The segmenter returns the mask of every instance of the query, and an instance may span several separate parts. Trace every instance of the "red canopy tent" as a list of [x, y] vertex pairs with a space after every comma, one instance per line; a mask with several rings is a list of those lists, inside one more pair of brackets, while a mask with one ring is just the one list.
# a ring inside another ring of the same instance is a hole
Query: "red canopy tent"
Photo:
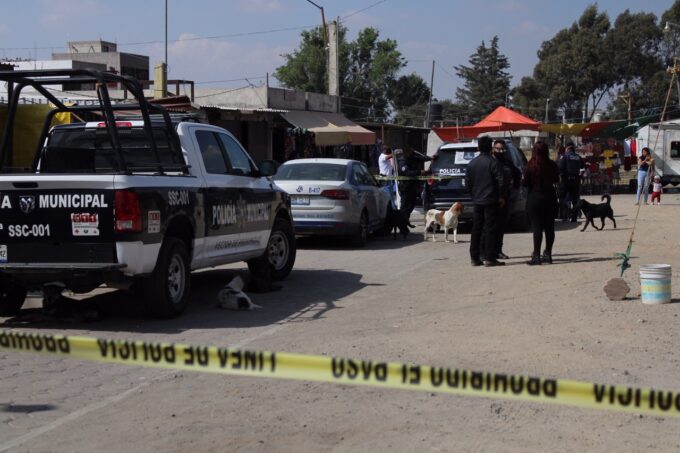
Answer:
[[485, 118], [473, 126], [453, 127], [433, 128], [432, 130], [444, 141], [451, 142], [466, 138], [475, 138], [480, 134], [488, 132], [528, 130], [538, 130], [540, 123], [519, 113], [505, 107], [500, 106]]

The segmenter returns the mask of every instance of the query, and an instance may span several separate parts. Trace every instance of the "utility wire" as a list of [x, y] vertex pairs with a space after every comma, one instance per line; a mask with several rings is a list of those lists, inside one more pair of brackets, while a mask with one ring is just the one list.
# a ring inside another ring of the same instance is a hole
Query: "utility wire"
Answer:
[[196, 81], [193, 83], [197, 85], [200, 84], [221, 83], [235, 82], [240, 81], [246, 81], [246, 83], [249, 79], [256, 80], [260, 80], [266, 78], [266, 76], [251, 76], [249, 77], [245, 77], [233, 79], [218, 80], [206, 81]]
[[381, 0], [379, 1], [374, 3], [364, 8], [357, 11], [351, 13], [341, 18], [341, 20], [344, 20], [355, 15], [372, 8], [386, 2], [388, 0]]
[[435, 60], [435, 65], [452, 79], [457, 81], [459, 79], [451, 73]]
[[[189, 41], [207, 40], [256, 35], [307, 29], [317, 27], [314, 25], [308, 25], [306, 26], [302, 26], [273, 29], [248, 32], [244, 32], [220, 35], [205, 36], [181, 38], [167, 42], [173, 43]], [[63, 49], [67, 49], [67, 46], [49, 46], [35, 47], [0, 47], [0, 50], [30, 50]], [[154, 44], [164, 43], [166, 41], [160, 40], [153, 41], [135, 42], [121, 43], [117, 43], [118, 46], [130, 46]]]

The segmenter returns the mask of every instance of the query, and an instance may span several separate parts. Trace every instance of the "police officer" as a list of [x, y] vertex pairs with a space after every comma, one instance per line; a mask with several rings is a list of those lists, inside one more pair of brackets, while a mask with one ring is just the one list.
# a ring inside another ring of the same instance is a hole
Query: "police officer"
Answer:
[[512, 163], [511, 159], [507, 154], [504, 140], [495, 140], [493, 144], [492, 155], [499, 163], [503, 172], [503, 186], [500, 192], [507, 194], [508, 202], [499, 207], [498, 212], [498, 229], [497, 227], [498, 237], [497, 244], [498, 250], [497, 259], [510, 259], [503, 251], [504, 234], [508, 226], [508, 213], [509, 202], [515, 192], [519, 189], [522, 175], [520, 170]]
[[420, 158], [416, 156], [412, 148], [408, 147], [404, 149], [403, 158], [399, 161], [398, 174], [399, 177], [411, 177], [414, 179], [400, 180], [398, 186], [401, 199], [400, 211], [406, 220], [410, 219], [410, 216], [415, 207], [418, 191], [421, 183], [415, 177], [419, 176], [426, 173], [422, 169], [423, 162], [432, 159], [428, 158]]
[[[564, 156], [560, 160], [558, 164], [560, 174], [561, 182], [560, 194], [561, 202], [566, 205], [567, 199], [571, 202], [572, 206], [576, 206], [580, 198], [580, 171], [585, 166], [582, 158], [575, 152], [575, 148], [573, 142], [568, 142], [566, 148]], [[576, 222], [577, 214], [577, 210], [572, 208], [566, 215], [570, 215], [571, 222]]]

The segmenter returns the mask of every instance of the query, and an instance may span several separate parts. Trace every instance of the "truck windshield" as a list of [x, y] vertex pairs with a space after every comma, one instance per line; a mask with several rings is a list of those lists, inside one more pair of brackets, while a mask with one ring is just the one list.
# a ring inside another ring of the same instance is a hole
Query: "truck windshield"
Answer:
[[462, 149], [448, 150], [439, 150], [436, 157], [431, 164], [431, 170], [450, 169], [462, 165], [467, 165], [478, 153], [477, 148], [460, 148]]
[[[121, 171], [123, 167], [118, 153], [112, 146], [107, 130], [103, 128], [65, 128], [53, 130], [47, 141], [47, 145], [43, 150], [39, 166], [40, 173], [109, 173]], [[153, 131], [158, 152], [158, 159], [151, 147], [145, 131], [141, 128], [117, 128], [125, 164], [130, 171], [154, 171], [160, 167], [167, 171], [180, 171], [184, 164], [181, 153], [176, 147], [164, 128], [154, 128]]]

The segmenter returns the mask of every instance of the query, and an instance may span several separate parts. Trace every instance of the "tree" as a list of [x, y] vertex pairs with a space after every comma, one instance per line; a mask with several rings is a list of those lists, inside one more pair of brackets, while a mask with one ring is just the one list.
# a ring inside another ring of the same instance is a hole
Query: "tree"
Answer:
[[411, 74], [402, 76], [393, 83], [388, 93], [393, 105], [395, 109], [400, 109], [419, 104], [427, 103], [430, 95], [430, 90], [426, 83], [419, 75], [413, 73]]
[[[342, 111], [349, 117], [354, 119], [383, 121], [390, 117], [392, 110], [391, 95], [401, 96], [399, 89], [395, 90], [396, 76], [406, 63], [397, 48], [397, 42], [390, 39], [380, 40], [378, 31], [372, 28], [366, 28], [360, 31], [355, 41], [347, 42], [345, 37], [347, 28], [339, 26], [339, 65], [340, 93], [342, 97]], [[322, 30], [320, 27], [301, 33], [302, 40], [298, 49], [287, 55], [285, 64], [277, 69], [275, 75], [283, 87], [319, 93], [327, 93], [327, 81], [326, 60]]]
[[[543, 122], [546, 102], [549, 97], [549, 89], [539, 83], [532, 77], [523, 77], [520, 84], [512, 90], [513, 96], [513, 109], [518, 111], [523, 114]], [[555, 119], [554, 109], [550, 109], [548, 119], [551, 120]]]
[[664, 63], [669, 66], [673, 64], [674, 58], [680, 58], [680, 28], [677, 27], [680, 26], [680, 0], [676, 0], [670, 8], [661, 15], [661, 27], [665, 27], [666, 23], [669, 22], [668, 30], [665, 31], [664, 38], [661, 43], [661, 57]]
[[652, 13], [643, 13], [631, 14], [627, 9], [617, 17], [612, 29], [607, 33], [604, 43], [610, 56], [610, 64], [615, 68], [618, 84], [632, 83], [648, 78], [664, 67], [660, 57], [660, 44], [662, 40], [662, 31], [657, 25], [657, 17]]
[[612, 51], [611, 63], [620, 79], [616, 80], [619, 85], [609, 109], [612, 117], [621, 118], [627, 118], [627, 104], [620, 96], [631, 96], [633, 110], [643, 115], [650, 107], [663, 105], [668, 87], [668, 75], [665, 71], [662, 54], [663, 33], [657, 23], [655, 14], [645, 13], [632, 14], [627, 10], [618, 16], [613, 27], [608, 34], [604, 42]]
[[456, 74], [463, 79], [463, 87], [456, 89], [456, 99], [460, 104], [467, 105], [471, 116], [480, 118], [504, 103], [509, 90], [511, 77], [507, 71], [510, 67], [507, 57], [500, 52], [498, 47], [499, 37], [494, 35], [488, 48], [483, 41], [470, 58], [468, 66], [463, 65], [455, 66]]
[[543, 42], [538, 53], [539, 61], [534, 70], [534, 77], [541, 86], [550, 87], [549, 96], [553, 105], [559, 106], [566, 112], [567, 118], [573, 118], [581, 112], [587, 119], [589, 103], [592, 99], [593, 111], [607, 92], [616, 82], [617, 76], [610, 65], [611, 51], [605, 45], [605, 37], [610, 28], [610, 23], [606, 13], [599, 13], [596, 5], [590, 5], [570, 28], [561, 30], [550, 40]]
[[[295, 50], [290, 54], [284, 55], [286, 63], [276, 69], [275, 76], [284, 87], [319, 93], [327, 93], [328, 82], [326, 64], [326, 53], [324, 47], [323, 29], [318, 27], [301, 33], [302, 40], [299, 48]], [[344, 37], [346, 29], [339, 26], [339, 39], [341, 46], [346, 45]]]
[[348, 98], [347, 103], [343, 98], [343, 111], [348, 117], [353, 118], [378, 121], [386, 121], [391, 114], [390, 97], [397, 74], [407, 64], [397, 49], [397, 42], [391, 39], [379, 40], [379, 32], [372, 28], [365, 28], [359, 32], [356, 40], [349, 44], [349, 60], [348, 69], [342, 84], [341, 96]]
[[423, 121], [426, 117], [427, 108], [430, 95], [430, 90], [426, 83], [419, 75], [413, 73], [411, 74], [402, 76], [393, 83], [388, 94], [396, 114], [394, 120], [396, 124], [400, 124], [414, 126], [422, 126]]

